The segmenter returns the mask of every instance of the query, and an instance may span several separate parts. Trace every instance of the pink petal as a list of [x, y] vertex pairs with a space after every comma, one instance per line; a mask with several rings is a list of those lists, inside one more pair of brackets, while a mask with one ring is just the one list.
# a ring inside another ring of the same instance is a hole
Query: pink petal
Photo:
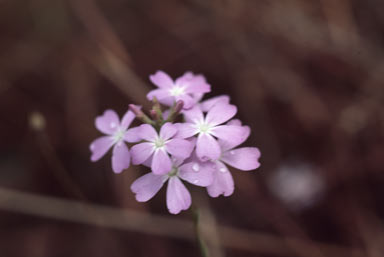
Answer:
[[233, 119], [229, 121], [228, 121], [226, 125], [228, 125], [241, 126], [242, 124], [242, 122], [238, 119]]
[[162, 71], [157, 71], [155, 74], [151, 75], [150, 74], [150, 79], [152, 82], [154, 84], [160, 88], [168, 88], [173, 86], [174, 84], [173, 80], [169, 77], [169, 75]]
[[175, 102], [175, 100], [173, 96], [170, 96], [165, 98], [159, 99], [158, 99], [160, 103], [166, 106], [173, 106], [173, 105]]
[[198, 106], [196, 106], [188, 110], [183, 111], [183, 114], [186, 121], [189, 122], [193, 123], [200, 122], [204, 120], [204, 116], [202, 111], [201, 110]]
[[222, 163], [218, 161], [217, 163], [217, 167], [215, 172], [214, 175], [213, 183], [209, 186], [207, 188], [208, 194], [212, 197], [218, 197], [219, 195], [230, 196], [234, 191], [234, 182], [231, 174], [228, 170], [226, 166]]
[[189, 157], [190, 156], [193, 149], [194, 145], [193, 143], [187, 140], [181, 139], [171, 139], [165, 146], [168, 153], [169, 153], [173, 156], [178, 158], [185, 159]]
[[114, 146], [112, 156], [112, 168], [115, 173], [120, 173], [125, 169], [127, 169], [130, 165], [130, 159], [131, 157], [128, 148], [124, 142], [119, 142]]
[[229, 104], [230, 100], [230, 97], [226, 95], [222, 95], [218, 96], [208, 99], [204, 101], [200, 104], [201, 109], [205, 112], [208, 112], [215, 104], [220, 103]]
[[167, 176], [156, 175], [152, 173], [148, 173], [144, 175], [135, 180], [131, 186], [131, 190], [136, 194], [136, 200], [139, 202], [145, 202], [149, 200], [160, 190], [164, 183], [167, 179]]
[[121, 122], [121, 126], [120, 127], [125, 130], [127, 129], [135, 118], [135, 114], [131, 111], [129, 109], [123, 117]]
[[[249, 126], [242, 126], [243, 130], [242, 135], [238, 140], [233, 140], [229, 141], [227, 140], [223, 140], [219, 139], [218, 141], [221, 148], [223, 152], [236, 147], [241, 144], [245, 142], [249, 136], [251, 131]], [[232, 122], [231, 124], [233, 124]]]
[[111, 148], [114, 142], [113, 138], [109, 136], [103, 136], [105, 137], [100, 137], [93, 141], [90, 145], [90, 149], [92, 153], [91, 157], [91, 161], [96, 161], [98, 160], [105, 155], [107, 151]]
[[172, 163], [170, 158], [167, 153], [163, 150], [158, 150], [154, 152], [151, 168], [153, 173], [159, 175], [165, 174], [171, 171], [172, 167]]
[[115, 111], [111, 110], [106, 110], [103, 114], [103, 115], [97, 117], [95, 121], [95, 125], [98, 130], [106, 134], [111, 135], [117, 130], [120, 124], [119, 118]]
[[165, 99], [170, 98], [166, 101], [169, 101], [171, 104], [173, 100], [173, 98], [170, 94], [169, 90], [167, 89], [154, 89], [156, 90], [151, 90], [147, 95], [147, 99], [151, 101], [153, 100], [153, 97], [155, 97], [160, 101], [164, 100]]
[[245, 126], [235, 126], [221, 125], [223, 126], [218, 126], [213, 128], [211, 132], [211, 134], [220, 139], [224, 141], [225, 141], [232, 146], [236, 146], [244, 142], [249, 134], [249, 128]]
[[143, 139], [147, 141], [153, 142], [158, 137], [158, 133], [156, 131], [151, 125], [147, 124], [143, 124], [138, 127], [140, 128], [138, 131], [139, 136]]
[[167, 120], [169, 116], [170, 112], [170, 109], [166, 109], [168, 110], [163, 111], [163, 116], [164, 120]]
[[180, 138], [187, 138], [191, 137], [197, 133], [197, 129], [195, 128], [193, 124], [189, 123], [176, 123], [178, 124], [173, 124], [177, 126], [178, 131], [175, 137]]
[[151, 156], [154, 151], [154, 147], [152, 143], [146, 142], [144, 143], [142, 143], [134, 145], [131, 149], [132, 162], [135, 166], [144, 162]]
[[167, 190], [167, 198], [166, 203], [167, 201], [167, 207], [170, 213], [174, 214], [178, 214], [181, 210], [186, 210], [190, 207], [191, 203], [191, 196], [189, 192], [183, 184], [178, 177], [174, 176], [169, 179]]
[[260, 156], [260, 152], [258, 148], [254, 147], [242, 147], [244, 148], [233, 149], [235, 150], [230, 150], [222, 154], [221, 160], [231, 166], [243, 171], [253, 170], [259, 167], [260, 165], [259, 160]]
[[199, 134], [196, 144], [196, 153], [200, 160], [204, 161], [211, 160], [216, 160], [220, 157], [221, 151], [220, 147], [218, 143], [211, 135], [205, 134]]
[[141, 141], [141, 138], [139, 133], [140, 127], [135, 127], [127, 130], [124, 135], [124, 139], [126, 142], [133, 143]]
[[146, 167], [151, 168], [152, 164], [153, 155], [151, 155], [148, 159], [141, 164], [141, 165], [146, 166]]
[[237, 112], [237, 107], [233, 105], [227, 104], [220, 102], [212, 107], [208, 112], [206, 118], [206, 122], [211, 125], [214, 126], [221, 124], [227, 121], [233, 117]]
[[210, 86], [206, 81], [204, 77], [200, 75], [201, 76], [197, 76], [190, 81], [188, 86], [186, 89], [186, 93], [207, 93], [211, 91], [211, 87]]
[[160, 132], [160, 138], [164, 140], [167, 140], [172, 137], [177, 133], [177, 126], [169, 122], [167, 122], [161, 127]]
[[213, 173], [215, 170], [215, 164], [212, 162], [205, 162], [194, 161], [187, 163], [179, 167], [179, 177], [184, 180], [189, 182], [190, 183], [199, 186], [205, 187], [211, 185], [213, 181]]
[[181, 85], [185, 85], [185, 84], [190, 82], [195, 77], [193, 73], [189, 71], [182, 74], [184, 75], [180, 77], [175, 80], [175, 84], [180, 86]]

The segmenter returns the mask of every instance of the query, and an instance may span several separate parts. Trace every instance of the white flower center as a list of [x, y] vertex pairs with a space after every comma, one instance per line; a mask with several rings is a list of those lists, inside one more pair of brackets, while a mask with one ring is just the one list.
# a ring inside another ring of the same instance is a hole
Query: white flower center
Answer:
[[177, 86], [172, 87], [169, 91], [169, 93], [173, 96], [179, 96], [184, 94], [185, 92], [185, 88], [183, 87]]
[[209, 124], [205, 123], [201, 123], [197, 125], [197, 130], [198, 128], [199, 133], [203, 133], [204, 135], [204, 133], [208, 134], [210, 133], [212, 128]]
[[113, 138], [115, 142], [116, 143], [122, 141], [124, 138], [125, 131], [120, 129], [118, 129], [113, 136]]
[[161, 138], [157, 138], [154, 142], [154, 145], [156, 149], [160, 149], [160, 148], [164, 147], [164, 146], [166, 142]]

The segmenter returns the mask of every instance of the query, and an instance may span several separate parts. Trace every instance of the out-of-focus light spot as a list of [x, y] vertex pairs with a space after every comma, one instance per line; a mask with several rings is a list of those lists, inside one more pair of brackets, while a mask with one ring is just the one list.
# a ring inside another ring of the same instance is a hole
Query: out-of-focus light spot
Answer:
[[284, 164], [278, 168], [276, 172], [271, 176], [268, 182], [268, 185], [272, 193], [288, 206], [288, 208], [295, 210], [301, 210], [311, 206], [317, 202], [323, 195], [325, 188], [325, 182], [322, 176], [315, 171], [317, 169], [308, 164], [303, 163], [301, 164]]

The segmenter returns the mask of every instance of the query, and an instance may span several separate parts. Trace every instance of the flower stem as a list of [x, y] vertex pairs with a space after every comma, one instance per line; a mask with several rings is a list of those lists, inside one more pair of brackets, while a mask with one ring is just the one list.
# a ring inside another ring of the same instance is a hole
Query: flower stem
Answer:
[[206, 243], [201, 233], [200, 226], [201, 226], [200, 219], [200, 212], [198, 208], [196, 206], [193, 210], [194, 226], [196, 236], [199, 246], [200, 252], [202, 257], [208, 257], [210, 256], [208, 250]]

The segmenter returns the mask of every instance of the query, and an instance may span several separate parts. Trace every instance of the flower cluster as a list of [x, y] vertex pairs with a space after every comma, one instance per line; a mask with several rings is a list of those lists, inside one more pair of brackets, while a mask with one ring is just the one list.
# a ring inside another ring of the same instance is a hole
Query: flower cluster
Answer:
[[[90, 146], [92, 161], [97, 161], [112, 147], [112, 168], [115, 173], [119, 173], [128, 168], [130, 164], [137, 165], [141, 164], [150, 168], [152, 171], [136, 179], [131, 186], [131, 190], [135, 193], [137, 201], [144, 202], [150, 200], [167, 182], [166, 202], [169, 213], [176, 214], [191, 207], [191, 195], [182, 181], [205, 188], [211, 197], [230, 196], [234, 190], [234, 182], [228, 166], [245, 171], [254, 170], [260, 166], [259, 160], [260, 152], [256, 147], [238, 147], [250, 136], [250, 127], [242, 125], [238, 119], [232, 119], [237, 112], [236, 106], [232, 105], [228, 96], [220, 96], [202, 101], [204, 94], [210, 92], [211, 88], [203, 76], [188, 72], [174, 81], [165, 72], [159, 71], [149, 78], [158, 88], [148, 93], [147, 98], [153, 102], [153, 107], [148, 117], [137, 105], [130, 105], [128, 111], [120, 121], [118, 116], [113, 110], [106, 110], [103, 115], [96, 118], [95, 124], [97, 129], [107, 135], [93, 141]], [[143, 122], [140, 126], [129, 128], [135, 118]], [[161, 104], [169, 108], [163, 112]], [[127, 143], [134, 144], [129, 150]]]

